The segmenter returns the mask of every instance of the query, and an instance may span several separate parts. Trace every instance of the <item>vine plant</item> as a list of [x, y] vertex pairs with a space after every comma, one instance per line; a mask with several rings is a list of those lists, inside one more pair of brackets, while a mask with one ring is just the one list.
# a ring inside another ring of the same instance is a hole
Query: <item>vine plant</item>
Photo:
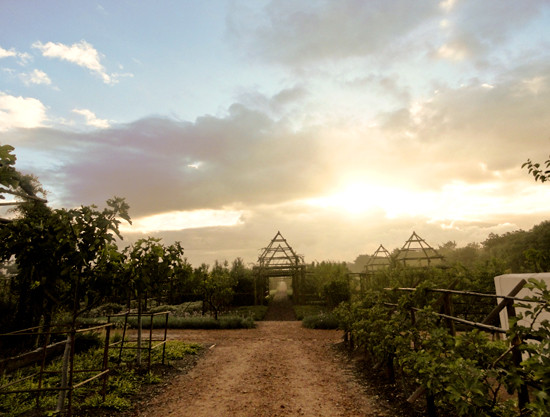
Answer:
[[[403, 385], [411, 390], [420, 387], [432, 398], [437, 408], [449, 415], [470, 416], [516, 416], [520, 412], [525, 415], [536, 416], [550, 415], [550, 402], [547, 394], [550, 390], [550, 323], [546, 320], [540, 321], [541, 313], [550, 311], [550, 292], [542, 281], [530, 280], [529, 287], [536, 291], [535, 304], [525, 303], [516, 306], [524, 308], [525, 313], [511, 322], [511, 329], [503, 341], [492, 341], [489, 334], [476, 330], [464, 331], [452, 336], [435, 313], [433, 296], [425, 291], [426, 284], [421, 285], [413, 292], [399, 297], [394, 291], [374, 291], [369, 293], [359, 302], [343, 304], [336, 310], [341, 328], [349, 333], [356, 349], [362, 349], [374, 364], [386, 364], [390, 378], [394, 376], [402, 378]], [[531, 390], [531, 402], [522, 410], [518, 410], [517, 402], [511, 395], [525, 384], [529, 385]], [[523, 360], [519, 366], [515, 366], [512, 360], [512, 341], [523, 355]], [[521, 318], [527, 318], [529, 325], [522, 324]]]

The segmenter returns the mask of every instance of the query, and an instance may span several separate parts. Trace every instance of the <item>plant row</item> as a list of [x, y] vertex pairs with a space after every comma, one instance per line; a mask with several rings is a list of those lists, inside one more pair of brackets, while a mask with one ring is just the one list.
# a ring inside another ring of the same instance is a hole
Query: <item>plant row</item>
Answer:
[[[543, 312], [550, 312], [550, 293], [543, 283], [532, 280], [528, 285], [537, 293], [532, 299], [537, 303], [519, 304], [525, 309], [523, 314], [512, 320], [510, 330], [502, 340], [475, 329], [462, 328], [454, 337], [449, 331], [444, 320], [437, 314], [438, 306], [433, 293], [425, 290], [431, 286], [426, 283], [419, 285], [414, 292], [406, 293], [388, 290], [370, 291], [359, 302], [341, 304], [335, 311], [340, 326], [346, 333], [356, 349], [363, 351], [368, 361], [376, 368], [384, 368], [389, 381], [398, 381], [408, 394], [425, 393], [432, 413], [437, 409], [442, 415], [475, 416], [515, 416], [519, 414], [538, 416], [550, 416], [550, 403], [547, 398], [550, 387], [550, 323], [537, 319]], [[528, 386], [531, 401], [520, 410], [514, 394]], [[527, 318], [528, 326], [518, 324], [522, 318]], [[513, 361], [513, 354], [520, 355], [519, 363]]]

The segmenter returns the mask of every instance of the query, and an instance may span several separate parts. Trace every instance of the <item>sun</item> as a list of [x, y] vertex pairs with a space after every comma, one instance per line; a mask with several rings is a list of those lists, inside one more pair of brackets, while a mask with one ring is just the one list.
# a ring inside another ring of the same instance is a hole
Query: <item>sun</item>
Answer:
[[[410, 198], [410, 191], [384, 186], [358, 182], [353, 182], [330, 194], [307, 201], [314, 206], [325, 208], [334, 208], [345, 211], [351, 214], [360, 214], [372, 211], [384, 210], [388, 214], [395, 213], [397, 208], [403, 207], [406, 199]], [[401, 208], [396, 211], [401, 213]]]

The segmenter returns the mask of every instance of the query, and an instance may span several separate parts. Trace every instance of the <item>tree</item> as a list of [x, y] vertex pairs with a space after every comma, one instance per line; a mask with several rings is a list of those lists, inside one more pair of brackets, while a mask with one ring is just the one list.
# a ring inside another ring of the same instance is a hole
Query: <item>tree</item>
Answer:
[[137, 241], [125, 249], [127, 260], [126, 273], [129, 295], [136, 297], [138, 309], [138, 339], [137, 364], [141, 365], [141, 348], [142, 312], [147, 309], [147, 296], [160, 297], [165, 289], [172, 289], [172, 281], [175, 277], [186, 273], [188, 266], [183, 256], [183, 249], [179, 241], [166, 248], [159, 238], [148, 237]]
[[184, 250], [180, 242], [176, 242], [165, 249], [165, 258], [169, 263], [169, 267], [170, 269], [168, 278], [169, 284], [165, 289], [167, 292], [166, 297], [169, 304], [176, 304], [185, 301], [193, 291], [193, 271], [192, 267], [183, 256]]
[[234, 305], [249, 305], [254, 304], [254, 279], [252, 270], [246, 267], [243, 260], [240, 258], [236, 258], [233, 262], [230, 271], [231, 278], [235, 285], [233, 289], [235, 293], [232, 301]]
[[234, 294], [233, 287], [236, 283], [234, 276], [230, 273], [227, 261], [222, 264], [216, 261], [210, 272], [208, 266], [203, 264], [194, 271], [198, 279], [198, 285], [196, 289], [196, 294], [201, 297], [203, 304], [203, 311], [206, 307], [213, 313], [216, 320], [218, 319], [219, 312], [231, 302]]
[[543, 183], [550, 180], [550, 158], [544, 162], [544, 168], [542, 168], [540, 163], [535, 163], [528, 159], [523, 165], [522, 163], [522, 168], [527, 168], [529, 173], [535, 178], [535, 181], [539, 181]]
[[340, 262], [323, 261], [320, 263], [313, 264], [309, 272], [309, 282], [310, 290], [314, 291], [318, 297], [326, 297], [326, 288], [330, 288], [330, 283], [336, 281], [348, 283], [348, 278], [349, 270], [345, 262]]
[[0, 145], [0, 199], [5, 199], [4, 194], [9, 194], [27, 200], [32, 200], [44, 203], [47, 201], [38, 197], [37, 193], [45, 194], [36, 177], [29, 175], [24, 175], [15, 169], [16, 157], [13, 153], [14, 149], [11, 145]]
[[14, 320], [19, 327], [31, 327], [37, 325], [43, 316], [46, 329], [55, 311], [64, 308], [72, 311], [73, 326], [78, 315], [99, 303], [112, 287], [112, 276], [106, 272], [112, 270], [116, 255], [115, 236], [121, 237], [118, 228], [121, 219], [130, 220], [127, 212], [128, 206], [122, 198], [115, 198], [107, 201], [107, 207], [101, 211], [94, 206], [83, 206], [77, 209], [59, 209], [53, 210], [44, 205], [33, 200], [21, 205], [19, 211], [21, 217], [0, 228], [0, 259], [4, 261], [14, 258], [18, 268], [15, 281], [15, 290], [19, 300]]

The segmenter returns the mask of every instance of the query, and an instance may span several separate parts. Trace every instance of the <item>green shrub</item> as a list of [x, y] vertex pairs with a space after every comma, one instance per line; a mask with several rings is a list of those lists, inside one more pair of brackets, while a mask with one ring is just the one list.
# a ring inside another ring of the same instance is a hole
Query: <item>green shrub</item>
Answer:
[[[217, 321], [212, 317], [176, 317], [170, 316], [168, 322], [168, 328], [175, 329], [229, 329], [250, 328], [254, 328], [255, 326], [253, 318], [249, 317], [229, 316], [221, 316]], [[165, 318], [160, 316], [153, 319], [153, 328], [164, 328], [165, 322]], [[129, 327], [137, 328], [137, 317], [130, 317], [128, 320]], [[142, 319], [142, 326], [146, 329], [150, 328], [150, 317], [146, 317]]]
[[293, 308], [297, 319], [302, 320], [308, 316], [314, 316], [326, 312], [326, 308], [324, 305], [314, 304], [309, 304], [307, 305], [294, 305]]
[[333, 314], [329, 313], [321, 313], [321, 314], [310, 316], [306, 316], [302, 321], [302, 326], [306, 328], [315, 329], [338, 329], [338, 320]]
[[98, 317], [104, 317], [108, 315], [117, 314], [124, 310], [126, 307], [120, 304], [116, 303], [107, 303], [100, 306], [90, 310], [86, 316], [91, 318]]
[[156, 313], [160, 312], [169, 311], [173, 316], [183, 317], [196, 314], [197, 313], [202, 312], [202, 301], [195, 301], [191, 302], [186, 302], [181, 304], [173, 305], [161, 305], [149, 309], [149, 313]]
[[251, 318], [255, 321], [259, 321], [263, 320], [267, 312], [268, 308], [267, 306], [256, 305], [256, 306], [251, 305], [247, 306], [241, 306], [230, 310], [229, 314], [242, 317]]

